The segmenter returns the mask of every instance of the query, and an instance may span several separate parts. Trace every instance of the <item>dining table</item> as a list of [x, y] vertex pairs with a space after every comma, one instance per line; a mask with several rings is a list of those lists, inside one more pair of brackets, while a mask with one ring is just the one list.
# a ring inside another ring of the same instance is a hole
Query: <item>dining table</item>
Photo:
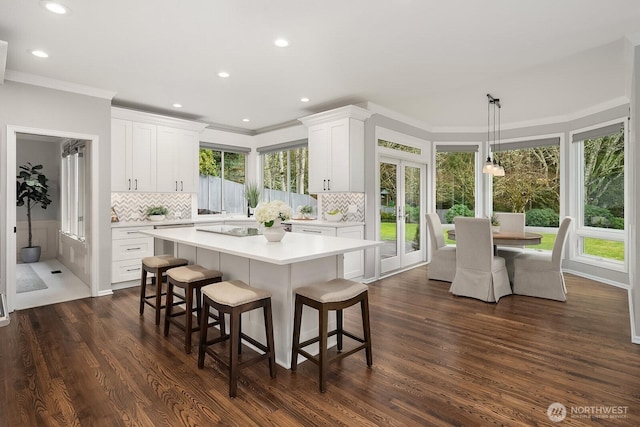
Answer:
[[[542, 234], [531, 232], [523, 232], [525, 233], [509, 231], [495, 231], [492, 233], [493, 239], [494, 255], [497, 255], [497, 245], [510, 246], [522, 246], [537, 245], [541, 244], [543, 238]], [[455, 241], [455, 228], [447, 231], [448, 238]]]

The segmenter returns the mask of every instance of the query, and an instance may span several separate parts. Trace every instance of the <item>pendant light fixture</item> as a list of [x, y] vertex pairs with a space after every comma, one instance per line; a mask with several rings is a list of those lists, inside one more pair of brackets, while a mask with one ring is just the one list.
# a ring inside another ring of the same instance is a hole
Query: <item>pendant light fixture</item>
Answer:
[[[500, 160], [498, 160], [496, 153], [500, 151], [500, 114], [501, 108], [500, 99], [494, 97], [487, 93], [488, 103], [487, 126], [488, 156], [483, 168], [483, 173], [491, 174], [494, 176], [505, 176], [505, 171]], [[491, 143], [491, 111], [493, 108], [493, 146]], [[494, 155], [492, 160], [491, 155], [491, 149], [492, 145]]]

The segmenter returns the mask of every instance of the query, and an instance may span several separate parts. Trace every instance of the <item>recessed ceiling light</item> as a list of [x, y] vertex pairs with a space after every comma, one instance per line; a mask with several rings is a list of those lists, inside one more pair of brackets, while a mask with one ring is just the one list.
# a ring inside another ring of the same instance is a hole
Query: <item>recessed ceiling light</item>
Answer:
[[30, 53], [35, 56], [41, 58], [48, 58], [49, 55], [45, 52], [41, 50], [31, 50]]
[[56, 14], [62, 15], [70, 13], [71, 9], [61, 3], [53, 1], [48, 1], [44, 0], [40, 2], [42, 6], [46, 8], [49, 11]]
[[245, 122], [250, 122], [250, 119], [248, 118], [243, 118], [242, 121]]
[[289, 41], [285, 39], [281, 38], [274, 40], [274, 44], [279, 47], [285, 47], [289, 46]]
[[218, 73], [218, 76], [222, 78], [227, 78], [231, 75], [227, 72], [225, 72], [223, 71]]
[[301, 102], [305, 102], [305, 103], [310, 101], [310, 99], [306, 97], [304, 97], [300, 99]]
[[182, 104], [176, 103], [172, 104], [172, 106], [176, 108], [181, 108], [183, 107]]

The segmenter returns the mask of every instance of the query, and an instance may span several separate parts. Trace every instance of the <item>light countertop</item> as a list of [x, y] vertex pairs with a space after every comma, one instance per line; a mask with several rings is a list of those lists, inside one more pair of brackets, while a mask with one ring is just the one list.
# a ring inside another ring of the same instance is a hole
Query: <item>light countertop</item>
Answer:
[[[111, 223], [111, 228], [127, 227], [144, 226], [192, 224], [205, 224], [224, 223], [225, 221], [242, 222], [246, 222], [249, 224], [255, 224], [256, 221], [254, 217], [240, 216], [227, 216], [218, 215], [214, 216], [201, 216], [196, 218], [180, 219], [169, 219], [161, 221], [151, 221], [147, 220], [141, 221], [124, 221]], [[313, 220], [291, 219], [284, 222], [289, 224], [314, 226], [333, 227], [337, 228], [355, 226], [361, 226], [366, 224], [363, 222], [347, 221], [333, 222], [322, 220]]]
[[153, 229], [143, 230], [141, 233], [157, 238], [251, 259], [279, 265], [284, 265], [336, 255], [381, 246], [383, 242], [327, 236], [287, 232], [285, 236], [281, 242], [268, 242], [264, 236], [260, 235], [256, 236], [239, 237], [198, 231], [197, 226], [193, 228]]

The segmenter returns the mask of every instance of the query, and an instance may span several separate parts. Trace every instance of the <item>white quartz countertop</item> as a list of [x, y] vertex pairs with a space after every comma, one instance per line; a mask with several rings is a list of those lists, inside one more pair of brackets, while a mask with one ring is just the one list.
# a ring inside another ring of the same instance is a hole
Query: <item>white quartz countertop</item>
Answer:
[[295, 219], [291, 219], [283, 222], [288, 223], [295, 225], [315, 226], [332, 227], [339, 228], [344, 227], [357, 226], [361, 226], [366, 224], [364, 222], [344, 221], [335, 222], [323, 220], [309, 220]]
[[181, 219], [169, 219], [161, 221], [152, 221], [148, 220], [140, 221], [124, 221], [111, 223], [112, 228], [124, 227], [143, 226], [169, 225], [192, 224], [205, 224], [222, 223], [226, 221], [256, 223], [255, 219], [251, 216], [250, 218], [246, 216], [207, 216], [195, 218]]
[[143, 233], [161, 239], [256, 260], [279, 265], [284, 265], [336, 255], [359, 250], [381, 246], [383, 242], [327, 236], [287, 232], [285, 236], [281, 242], [268, 242], [263, 235], [242, 237], [231, 236], [201, 231], [197, 231], [197, 226], [193, 228], [156, 229], [140, 231]]

